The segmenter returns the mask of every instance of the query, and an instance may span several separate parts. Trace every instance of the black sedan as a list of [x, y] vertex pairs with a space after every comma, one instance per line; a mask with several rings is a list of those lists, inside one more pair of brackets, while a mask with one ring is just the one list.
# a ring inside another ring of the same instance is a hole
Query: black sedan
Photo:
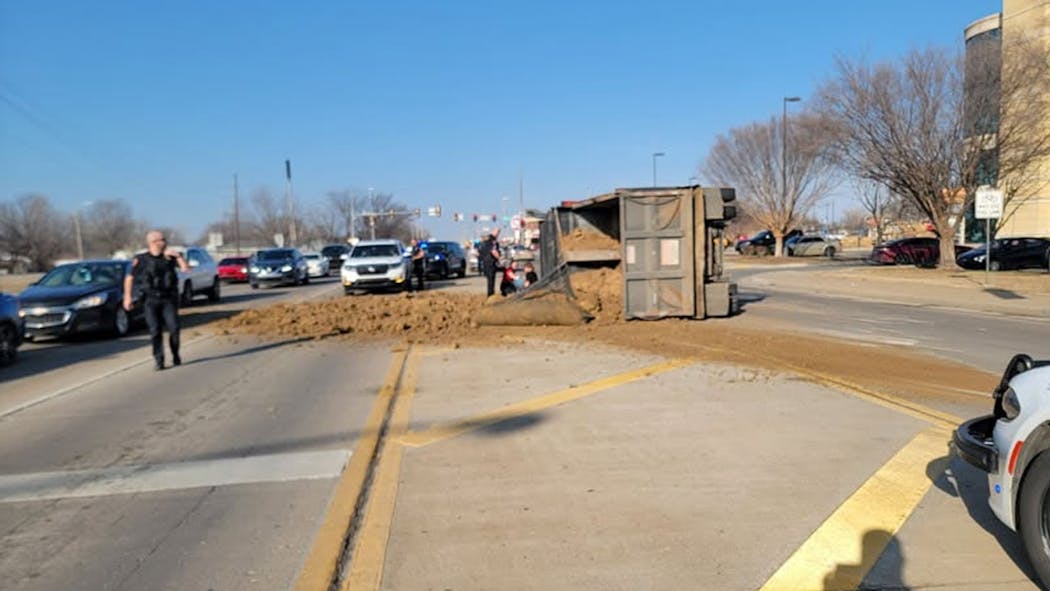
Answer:
[[1012, 269], [1024, 269], [1029, 268], [1050, 269], [1050, 240], [1039, 238], [1007, 238], [992, 241], [990, 262], [987, 258], [987, 251], [985, 245], [968, 251], [957, 257], [956, 263], [961, 267], [968, 269], [981, 270], [987, 267], [994, 271]]
[[270, 248], [257, 251], [250, 259], [248, 277], [251, 289], [257, 289], [261, 284], [278, 285], [306, 285], [309, 281], [308, 263], [299, 250], [291, 248]]
[[96, 260], [64, 264], [53, 269], [19, 295], [19, 313], [22, 318], [26, 339], [44, 336], [63, 336], [87, 332], [105, 332], [119, 337], [127, 334], [133, 321], [139, 320], [143, 313], [138, 297], [130, 313], [123, 309], [123, 280], [131, 268], [130, 261], [112, 260]]

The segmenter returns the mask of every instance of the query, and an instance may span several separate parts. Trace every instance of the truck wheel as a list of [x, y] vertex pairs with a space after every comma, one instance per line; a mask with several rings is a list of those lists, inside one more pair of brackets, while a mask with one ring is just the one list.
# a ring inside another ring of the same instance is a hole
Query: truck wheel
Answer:
[[126, 311], [122, 305], [118, 305], [114, 314], [113, 326], [111, 327], [112, 335], [117, 338], [126, 336], [129, 330], [130, 324], [130, 320]]
[[191, 281], [186, 281], [181, 297], [180, 306], [183, 307], [188, 307], [192, 305], [193, 299], [193, 286]]
[[18, 335], [15, 327], [9, 323], [0, 324], [0, 366], [5, 366], [14, 362], [17, 354]]
[[208, 297], [209, 301], [214, 303], [219, 302], [221, 295], [220, 281], [217, 277], [213, 279], [213, 284], [212, 288], [208, 291]]
[[1026, 469], [1018, 499], [1017, 526], [1024, 551], [1030, 563], [1045, 587], [1050, 588], [1050, 453], [1043, 452], [1032, 461]]

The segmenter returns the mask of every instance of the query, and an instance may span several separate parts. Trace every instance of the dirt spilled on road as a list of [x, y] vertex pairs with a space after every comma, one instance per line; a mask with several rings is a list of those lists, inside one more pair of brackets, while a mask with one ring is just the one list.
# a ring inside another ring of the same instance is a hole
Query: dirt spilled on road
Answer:
[[245, 311], [229, 319], [219, 321], [215, 327], [223, 334], [244, 333], [264, 336], [324, 338], [331, 337], [370, 338], [379, 337], [397, 337], [421, 341], [454, 340], [470, 331], [474, 314], [484, 304], [485, 298], [479, 295], [445, 293], [436, 291], [416, 294], [350, 296], [327, 301], [281, 304]]

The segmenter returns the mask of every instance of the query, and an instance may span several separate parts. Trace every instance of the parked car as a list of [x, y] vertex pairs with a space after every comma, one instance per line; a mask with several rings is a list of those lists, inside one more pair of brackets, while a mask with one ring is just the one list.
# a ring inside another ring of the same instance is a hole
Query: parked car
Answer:
[[251, 258], [249, 269], [249, 282], [252, 289], [256, 289], [261, 285], [306, 285], [309, 281], [308, 267], [306, 260], [298, 250], [293, 248], [270, 248], [257, 251]]
[[971, 419], [958, 427], [953, 436], [955, 452], [964, 460], [988, 474], [989, 504], [996, 517], [1019, 535], [1023, 551], [1045, 587], [1050, 588], [1050, 396], [1050, 361], [1036, 361], [1027, 355], [1016, 355], [1009, 363], [999, 384], [993, 393], [994, 400], [992, 414]]
[[785, 246], [788, 256], [820, 256], [831, 258], [842, 251], [841, 243], [836, 239], [830, 237], [820, 236], [808, 236], [800, 235], [792, 239], [791, 243]]
[[338, 271], [341, 267], [346, 257], [352, 248], [346, 244], [331, 244], [322, 248], [321, 255], [327, 259], [329, 263], [329, 267], [330, 271]]
[[349, 294], [356, 290], [396, 289], [401, 290], [407, 289], [410, 276], [410, 257], [405, 255], [405, 247], [397, 240], [360, 241], [352, 248], [341, 269], [341, 278], [345, 293]]
[[466, 254], [458, 243], [447, 241], [422, 242], [422, 247], [426, 253], [426, 275], [448, 278], [452, 273], [461, 278], [465, 276], [467, 271], [467, 259]]
[[232, 282], [248, 282], [248, 276], [249, 257], [228, 257], [219, 261], [217, 268], [220, 280]]
[[310, 278], [321, 277], [325, 277], [329, 275], [330, 264], [328, 259], [317, 253], [307, 253], [303, 255], [307, 263], [308, 274]]
[[190, 306], [193, 302], [193, 298], [199, 295], [206, 295], [211, 302], [219, 302], [221, 295], [221, 283], [216, 262], [203, 247], [169, 247], [169, 250], [182, 251], [190, 268], [189, 271], [178, 271], [180, 298], [180, 306]]
[[990, 261], [986, 261], [987, 253], [987, 246], [981, 246], [963, 253], [957, 257], [956, 262], [959, 266], [968, 269], [983, 269], [987, 267], [994, 271], [1013, 269], [1037, 268], [1050, 270], [1050, 240], [1039, 238], [1009, 238], [993, 240], [991, 244], [991, 254]]
[[19, 312], [24, 324], [24, 335], [28, 339], [44, 336], [62, 336], [87, 332], [107, 332], [117, 337], [126, 335], [133, 322], [140, 320], [143, 314], [140, 297], [136, 296], [130, 313], [123, 308], [123, 285], [125, 276], [131, 271], [131, 262], [123, 260], [89, 260], [57, 266], [19, 295]]
[[0, 292], [0, 366], [9, 365], [15, 361], [18, 348], [21, 344], [24, 332], [24, 322], [19, 312], [19, 306], [18, 299], [11, 295]]
[[[770, 230], [763, 230], [750, 238], [738, 241], [735, 247], [738, 252], [745, 255], [756, 255], [763, 256], [773, 254], [775, 250], [775, 237]], [[802, 235], [802, 231], [798, 229], [794, 229], [785, 234], [784, 241], [786, 242], [795, 236]]]
[[[908, 237], [889, 241], [875, 246], [869, 256], [869, 262], [877, 264], [910, 264], [923, 266], [928, 265], [936, 265], [940, 258], [940, 247], [938, 238], [926, 237]], [[969, 251], [971, 247], [955, 244], [955, 257], [965, 252]]]

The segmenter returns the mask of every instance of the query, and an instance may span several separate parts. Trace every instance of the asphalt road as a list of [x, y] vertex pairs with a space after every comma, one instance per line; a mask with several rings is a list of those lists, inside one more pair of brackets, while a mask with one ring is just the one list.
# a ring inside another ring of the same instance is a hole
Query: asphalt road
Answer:
[[1027, 353], [1037, 358], [1050, 359], [1050, 321], [1035, 318], [1000, 315], [957, 308], [865, 301], [862, 293], [848, 298], [819, 293], [819, 285], [810, 292], [789, 291], [763, 285], [761, 279], [763, 273], [788, 271], [806, 273], [807, 267], [734, 268], [730, 275], [738, 284], [745, 317], [748, 322], [782, 325], [805, 332], [856, 341], [913, 349], [974, 366], [992, 372], [1000, 372], [1014, 353]]

